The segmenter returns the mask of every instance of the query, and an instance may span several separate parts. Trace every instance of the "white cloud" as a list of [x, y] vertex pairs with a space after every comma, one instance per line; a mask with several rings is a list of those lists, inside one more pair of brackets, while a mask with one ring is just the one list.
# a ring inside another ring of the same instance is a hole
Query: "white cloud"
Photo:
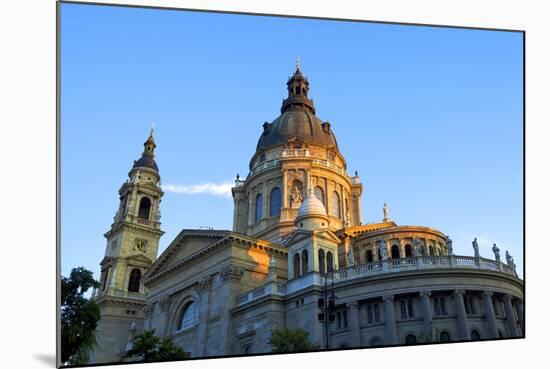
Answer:
[[220, 184], [212, 183], [205, 183], [189, 185], [163, 184], [162, 189], [166, 192], [182, 194], [205, 194], [217, 196], [231, 197], [231, 189], [234, 184], [229, 182], [225, 182]]

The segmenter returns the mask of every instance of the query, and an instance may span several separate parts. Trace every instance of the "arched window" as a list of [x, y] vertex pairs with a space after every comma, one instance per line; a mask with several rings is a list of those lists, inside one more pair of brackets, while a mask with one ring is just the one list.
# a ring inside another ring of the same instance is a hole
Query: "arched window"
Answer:
[[147, 197], [143, 197], [140, 201], [138, 216], [141, 219], [149, 220], [150, 213], [151, 203], [150, 199]]
[[178, 323], [177, 330], [182, 330], [194, 326], [198, 321], [198, 310], [197, 305], [193, 302], [188, 302], [182, 310]]
[[276, 187], [272, 189], [270, 197], [270, 216], [278, 216], [280, 215], [281, 203], [281, 191], [279, 187]]
[[433, 246], [429, 246], [429, 256], [434, 256], [434, 250]]
[[256, 196], [255, 211], [255, 221], [256, 223], [259, 222], [262, 217], [263, 209], [263, 198], [261, 193]]
[[331, 193], [330, 206], [330, 215], [335, 217], [340, 218], [340, 197], [336, 191], [335, 191]]
[[367, 308], [367, 319], [369, 324], [370, 324], [374, 323], [374, 318], [373, 309], [371, 305], [368, 305]]
[[416, 344], [416, 338], [414, 334], [408, 334], [405, 339], [405, 344], [407, 345], [411, 345]]
[[315, 197], [323, 203], [323, 205], [325, 205], [324, 194], [324, 192], [322, 188], [318, 186], [317, 185], [314, 189], [314, 193]]
[[392, 259], [396, 259], [400, 257], [399, 248], [397, 245], [393, 245], [391, 248], [391, 255]]
[[499, 328], [498, 333], [498, 338], [504, 338], [504, 334], [503, 333]]
[[139, 292], [140, 288], [141, 275], [141, 271], [139, 269], [135, 268], [131, 271], [128, 284], [128, 291], [131, 292]]
[[333, 255], [332, 252], [328, 251], [327, 254], [327, 270], [328, 272], [332, 272], [334, 269]]
[[450, 336], [448, 332], [447, 331], [443, 331], [440, 333], [439, 340], [441, 342], [450, 342]]
[[380, 313], [379, 306], [380, 305], [376, 304], [374, 306], [374, 314], [375, 322], [380, 322]]
[[308, 254], [307, 250], [303, 250], [302, 253], [302, 275], [303, 275], [307, 274], [308, 270]]
[[318, 252], [319, 269], [320, 273], [324, 273], [326, 272], [325, 263], [325, 254], [324, 250], [320, 249]]
[[480, 340], [481, 338], [481, 337], [478, 331], [474, 329], [474, 330], [471, 331], [471, 340]]
[[295, 253], [294, 256], [293, 264], [294, 278], [296, 278], [300, 276], [300, 257], [299, 253]]
[[366, 253], [366, 262], [369, 263], [373, 262], [373, 254], [371, 250], [367, 250]]
[[410, 244], [406, 244], [405, 247], [405, 257], [411, 257], [413, 256], [412, 251], [412, 246]]

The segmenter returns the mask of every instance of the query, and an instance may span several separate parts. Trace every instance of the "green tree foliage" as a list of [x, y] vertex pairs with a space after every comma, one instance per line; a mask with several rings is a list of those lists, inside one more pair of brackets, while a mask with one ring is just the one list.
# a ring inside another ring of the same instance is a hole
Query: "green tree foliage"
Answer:
[[99, 283], [93, 279], [92, 272], [82, 267], [72, 269], [69, 278], [62, 277], [61, 284], [61, 361], [69, 365], [84, 364], [88, 362], [90, 353], [96, 344], [95, 330], [100, 317], [100, 312], [96, 303], [84, 297], [84, 294], [91, 288], [98, 287]]
[[302, 352], [318, 350], [320, 346], [316, 343], [312, 343], [309, 341], [308, 334], [305, 330], [301, 329], [275, 328], [272, 332], [269, 343], [272, 347], [272, 351], [278, 353], [283, 353]]
[[142, 361], [147, 362], [158, 361], [181, 360], [187, 358], [189, 355], [173, 343], [171, 339], [162, 339], [154, 335], [154, 329], [152, 330], [146, 330], [142, 333], [134, 337], [132, 341], [132, 348], [125, 353], [122, 357], [122, 359], [138, 359], [134, 361]]

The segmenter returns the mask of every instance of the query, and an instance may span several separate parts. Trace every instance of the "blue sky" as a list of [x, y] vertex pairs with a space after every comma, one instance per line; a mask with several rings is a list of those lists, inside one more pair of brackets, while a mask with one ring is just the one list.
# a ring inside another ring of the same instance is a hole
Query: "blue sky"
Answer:
[[[153, 120], [155, 124], [158, 162], [163, 184], [184, 187], [211, 184], [223, 189], [234, 180], [236, 172], [245, 177], [264, 122], [275, 120], [286, 92], [286, 79], [294, 72], [296, 55], [300, 57], [320, 119], [330, 121], [341, 151], [348, 161], [348, 173], [358, 170], [363, 186], [363, 223], [381, 220], [383, 202], [388, 203], [390, 217], [398, 224], [431, 226], [451, 235], [456, 254], [473, 255], [471, 240], [478, 236], [481, 256], [493, 258], [490, 248], [495, 241], [503, 254], [509, 249], [522, 273], [523, 222], [522, 37], [521, 33], [206, 13], [65, 4], [61, 5], [61, 236], [62, 274], [67, 274], [73, 266], [84, 266], [98, 274], [105, 247], [104, 233], [109, 229], [118, 205], [118, 191], [134, 161], [139, 156]], [[231, 230], [233, 209], [232, 197], [207, 189], [197, 194], [166, 192], [161, 205], [163, 230], [159, 254], [182, 229], [204, 226]]]

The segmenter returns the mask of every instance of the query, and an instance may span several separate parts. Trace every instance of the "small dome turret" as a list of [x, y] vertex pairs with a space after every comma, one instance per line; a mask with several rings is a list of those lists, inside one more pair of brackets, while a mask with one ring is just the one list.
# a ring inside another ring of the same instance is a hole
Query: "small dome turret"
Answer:
[[295, 220], [295, 225], [300, 229], [313, 230], [328, 227], [328, 218], [326, 209], [322, 202], [316, 197], [315, 197], [313, 188], [310, 184], [308, 195], [306, 199], [302, 203], [298, 210], [296, 219]]

